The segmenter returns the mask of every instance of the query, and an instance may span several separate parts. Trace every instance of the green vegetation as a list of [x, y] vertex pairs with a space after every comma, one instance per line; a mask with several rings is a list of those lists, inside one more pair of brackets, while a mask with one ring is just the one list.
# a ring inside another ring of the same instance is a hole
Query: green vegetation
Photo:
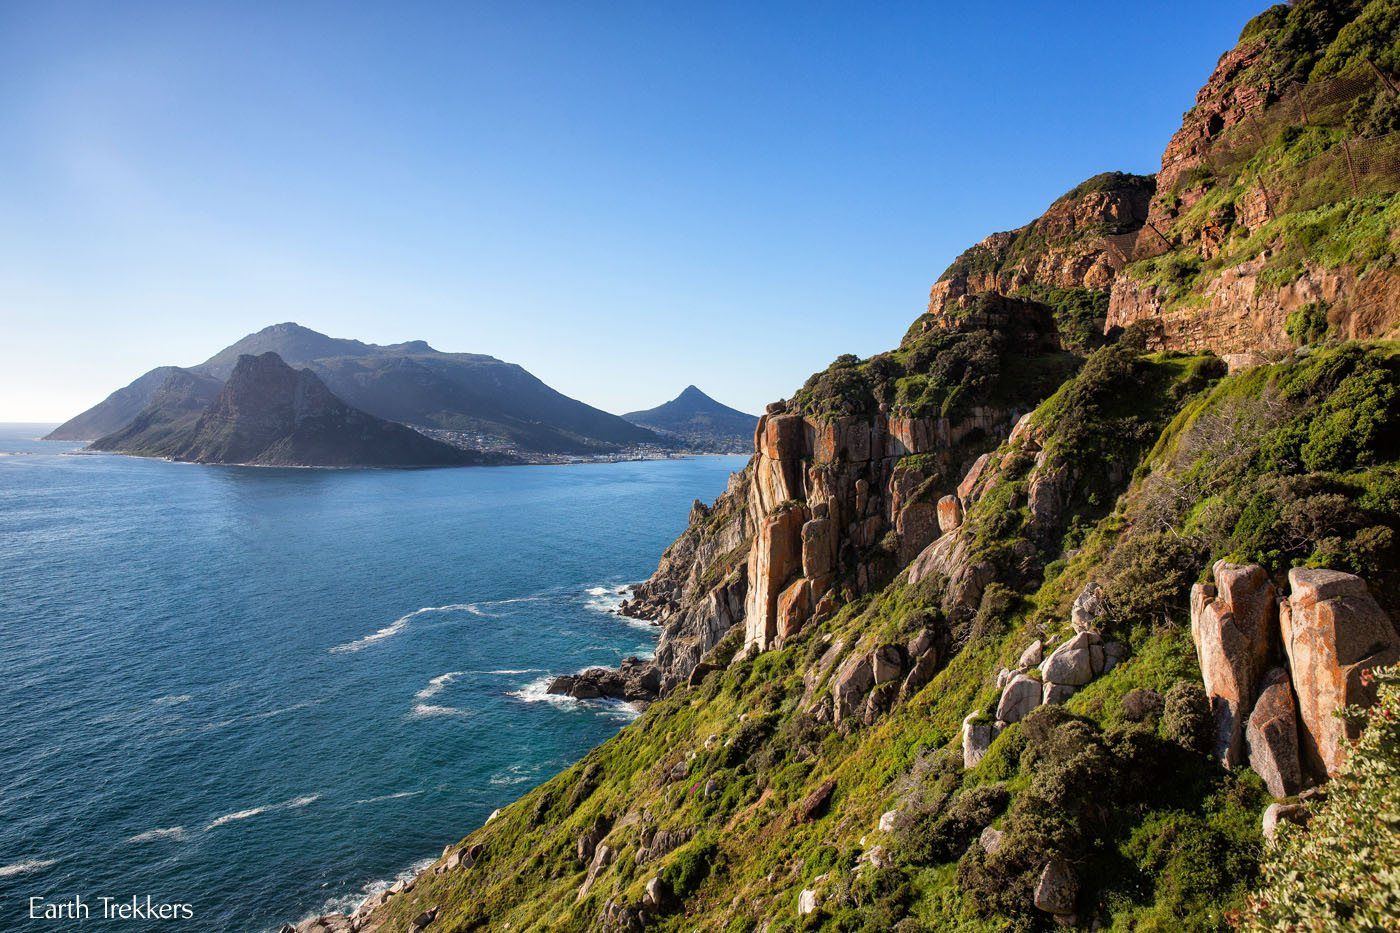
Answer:
[[1280, 842], [1269, 850], [1262, 867], [1263, 883], [1240, 917], [1239, 928], [1252, 933], [1289, 929], [1324, 931], [1378, 931], [1400, 929], [1400, 668], [1390, 667], [1369, 672], [1377, 687], [1378, 701], [1370, 710], [1351, 709], [1348, 713], [1364, 725], [1362, 735], [1337, 777], [1328, 783], [1326, 800], [1316, 806], [1305, 830], [1285, 823], [1279, 827]]
[[[917, 320], [898, 349], [863, 360], [848, 354], [837, 358], [827, 369], [813, 375], [793, 397], [794, 408], [804, 414], [820, 418], [870, 417], [883, 410], [896, 415], [919, 417], [958, 417], [974, 406], [994, 402], [1012, 407], [1034, 405], [1051, 392], [1078, 364], [1070, 353], [1048, 351], [1031, 337], [1021, 341], [1001, 330], [973, 325], [955, 329], [937, 325], [926, 315]], [[1033, 307], [1015, 305], [1009, 312], [993, 306], [997, 299], [981, 296], [964, 313], [970, 318], [1001, 314], [1022, 314], [1034, 318], [1039, 312]]]

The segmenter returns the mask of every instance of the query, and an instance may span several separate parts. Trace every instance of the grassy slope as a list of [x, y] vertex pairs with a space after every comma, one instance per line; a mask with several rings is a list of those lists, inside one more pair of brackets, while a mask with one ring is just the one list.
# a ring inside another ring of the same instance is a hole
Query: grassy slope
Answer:
[[[1145, 566], [1157, 578], [1151, 520], [1161, 482], [1220, 465], [1219, 449], [1202, 443], [1202, 427], [1266, 401], [1288, 409], [1259, 443], [1278, 433], [1314, 432], [1345, 380], [1383, 373], [1392, 389], [1397, 380], [1392, 350], [1331, 347], [1287, 364], [1253, 370], [1183, 396], [1200, 358], [1152, 357], [1143, 361], [1141, 386], [1154, 392], [1156, 439], [1115, 508], [1092, 522], [1071, 558], [1051, 561], [1043, 584], [1023, 594], [996, 589], [963, 644], [931, 684], [873, 725], [846, 733], [803, 716], [804, 675], [813, 673], [818, 697], [835, 665], [819, 664], [832, 641], [864, 646], [901, 640], [936, 618], [936, 593], [898, 581], [782, 648], [730, 667], [666, 699], [568, 771], [528, 794], [468, 838], [487, 847], [476, 867], [425, 879], [391, 910], [401, 924], [429, 905], [440, 905], [442, 929], [588, 929], [609, 899], [636, 905], [648, 880], [660, 871], [673, 891], [686, 895], [683, 909], [652, 921], [656, 929], [752, 929], [764, 919], [776, 930], [823, 924], [832, 929], [888, 929], [901, 916], [906, 929], [1031, 928], [1041, 917], [1017, 906], [1029, 882], [1024, 864], [987, 865], [957, 816], [957, 801], [980, 785], [1000, 783], [1011, 802], [994, 808], [1001, 823], [1032, 855], [1053, 844], [1074, 852], [1091, 887], [1084, 901], [1118, 929], [1215, 929], [1254, 879], [1263, 789], [1248, 771], [1231, 776], [1171, 735], [1169, 724], [1125, 724], [1120, 699], [1128, 690], [1200, 680], [1190, 639], [1183, 626], [1185, 575], [1169, 580], [1169, 593], [1120, 595], [1110, 633], [1132, 646], [1130, 661], [1075, 695], [1066, 708], [1084, 724], [1042, 723], [1033, 742], [1017, 726], [1002, 734], [981, 766], [965, 774], [955, 762], [961, 721], [968, 712], [991, 709], [998, 694], [992, 679], [1034, 636], [1065, 637], [1068, 602], [1093, 572], [1112, 593], [1138, 585]], [[1370, 491], [1372, 509], [1363, 519], [1393, 530], [1400, 522], [1395, 494], [1394, 406], [1375, 442], [1327, 475]], [[614, 822], [606, 842], [621, 853], [581, 904], [574, 901], [587, 867], [575, 857], [575, 840], [600, 818]], [[698, 830], [694, 839], [655, 863], [633, 861], [642, 827]], [[1192, 546], [1192, 575], [1223, 550], [1264, 560], [1234, 530]], [[795, 820], [797, 803], [828, 779], [837, 782], [829, 812], [808, 824]], [[824, 908], [816, 918], [798, 922], [797, 893], [824, 874]], [[854, 871], [863, 840], [893, 853], [894, 867]], [[1072, 385], [1040, 408], [1056, 433], [1073, 427], [1063, 405]], [[1212, 496], [1200, 495], [1174, 521], [1172, 534], [1183, 536]], [[898, 806], [911, 815], [889, 836], [875, 830], [881, 813]], [[1261, 481], [1272, 467], [1255, 464], [1233, 474], [1240, 489]], [[1006, 504], [988, 496], [972, 513], [973, 522]], [[1312, 552], [1272, 560], [1347, 563]], [[1096, 787], [1097, 804], [1073, 797], [1076, 786]], [[1135, 560], [1114, 562], [1122, 551], [1145, 550]], [[1301, 385], [1308, 390], [1287, 402], [1277, 400]], [[736, 647], [731, 639], [716, 649], [724, 657]]]

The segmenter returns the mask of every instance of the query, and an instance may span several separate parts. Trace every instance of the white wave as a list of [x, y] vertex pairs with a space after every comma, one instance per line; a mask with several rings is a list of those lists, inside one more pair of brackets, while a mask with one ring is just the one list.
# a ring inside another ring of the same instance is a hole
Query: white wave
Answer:
[[416, 717], [451, 716], [470, 716], [470, 712], [457, 708], [420, 703], [413, 707], [412, 714]]
[[406, 798], [416, 796], [424, 792], [422, 791], [404, 791], [402, 792], [393, 793], [362, 799], [356, 800], [355, 804], [370, 804], [392, 800]]
[[204, 831], [208, 831], [229, 823], [243, 820], [270, 812], [304, 807], [314, 802], [320, 798], [319, 793], [295, 798], [281, 803], [262, 806], [234, 812], [220, 816], [206, 826]]
[[[631, 703], [605, 698], [582, 701], [566, 695], [548, 693], [547, 688], [552, 676], [545, 676], [532, 681], [514, 691], [509, 691], [507, 695], [526, 702], [545, 702], [558, 709], [571, 711], [585, 709], [613, 719], [629, 722], [640, 716], [640, 710]], [[579, 673], [589, 669], [584, 667]]]
[[0, 866], [0, 877], [9, 877], [41, 870], [57, 863], [57, 859], [31, 859]]
[[618, 614], [622, 603], [631, 595], [632, 589], [631, 585], [599, 585], [586, 588], [586, 592], [590, 598], [585, 603], [586, 607], [595, 611], [611, 614]]
[[331, 653], [344, 653], [357, 652], [369, 646], [399, 634], [409, 627], [412, 620], [421, 615], [440, 612], [463, 611], [480, 614], [478, 607], [474, 604], [450, 604], [445, 606], [424, 607], [402, 616], [389, 625], [371, 634], [330, 649]]
[[183, 840], [187, 835], [185, 829], [179, 825], [174, 827], [154, 829], [131, 836], [126, 841], [132, 843], [139, 843], [166, 839], [177, 840]]
[[544, 669], [496, 669], [498, 670], [480, 671], [474, 671], [470, 673], [502, 676], [517, 675], [535, 673], [542, 673]]
[[376, 880], [363, 885], [359, 892], [334, 897], [325, 902], [320, 908], [306, 915], [302, 920], [308, 920], [329, 914], [353, 914], [358, 907], [371, 897], [383, 892], [399, 881], [408, 881], [420, 874], [433, 864], [437, 859], [429, 857], [415, 862], [389, 880]]
[[527, 782], [535, 778], [538, 774], [540, 766], [511, 765], [493, 775], [489, 780], [490, 784], [500, 786], [508, 786]]
[[428, 686], [417, 692], [415, 698], [421, 700], [426, 700], [437, 694], [446, 686], [465, 673], [461, 671], [455, 671], [446, 673], [430, 679]]
[[154, 705], [161, 706], [173, 706], [188, 702], [192, 699], [192, 695], [182, 694], [180, 695], [169, 695], [156, 698], [153, 702]]

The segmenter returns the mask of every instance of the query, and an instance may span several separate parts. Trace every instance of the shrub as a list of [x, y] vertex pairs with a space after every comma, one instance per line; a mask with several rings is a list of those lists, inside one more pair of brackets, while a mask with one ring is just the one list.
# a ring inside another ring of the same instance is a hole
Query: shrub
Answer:
[[1365, 723], [1361, 738], [1351, 751], [1339, 775], [1329, 783], [1327, 799], [1317, 806], [1306, 830], [1281, 826], [1280, 840], [1263, 861], [1261, 890], [1250, 897], [1239, 919], [1240, 928], [1247, 931], [1302, 929], [1319, 931], [1386, 930], [1400, 929], [1400, 668], [1392, 667], [1369, 672], [1378, 687], [1378, 702], [1366, 713], [1352, 708], [1348, 714]]
[[1104, 568], [1103, 581], [1104, 598], [1113, 620], [1121, 625], [1158, 620], [1181, 614], [1189, 584], [1194, 581], [1206, 556], [1205, 548], [1196, 537], [1171, 531], [1154, 531], [1129, 535], [1114, 548]]
[[1183, 748], [1194, 751], [1207, 752], [1213, 745], [1213, 725], [1209, 700], [1202, 685], [1194, 681], [1182, 680], [1173, 685], [1165, 694], [1162, 721], [1162, 728], [1165, 736]]
[[1312, 302], [1304, 305], [1288, 315], [1285, 324], [1285, 329], [1290, 338], [1298, 345], [1304, 345], [1321, 341], [1328, 332], [1327, 306], [1326, 302]]
[[911, 824], [902, 835], [902, 848], [909, 861], [916, 864], [934, 864], [951, 860], [962, 853], [983, 828], [990, 824], [1005, 807], [1009, 799], [1008, 791], [1001, 784], [988, 784], [970, 788], [959, 794], [941, 816], [929, 815]]

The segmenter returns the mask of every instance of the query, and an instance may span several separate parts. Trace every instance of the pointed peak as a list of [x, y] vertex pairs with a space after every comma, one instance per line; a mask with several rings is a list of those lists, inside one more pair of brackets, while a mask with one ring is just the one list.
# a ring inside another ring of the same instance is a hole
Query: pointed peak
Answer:
[[711, 401], [710, 397], [691, 383], [677, 396], [677, 400], [700, 400]]

